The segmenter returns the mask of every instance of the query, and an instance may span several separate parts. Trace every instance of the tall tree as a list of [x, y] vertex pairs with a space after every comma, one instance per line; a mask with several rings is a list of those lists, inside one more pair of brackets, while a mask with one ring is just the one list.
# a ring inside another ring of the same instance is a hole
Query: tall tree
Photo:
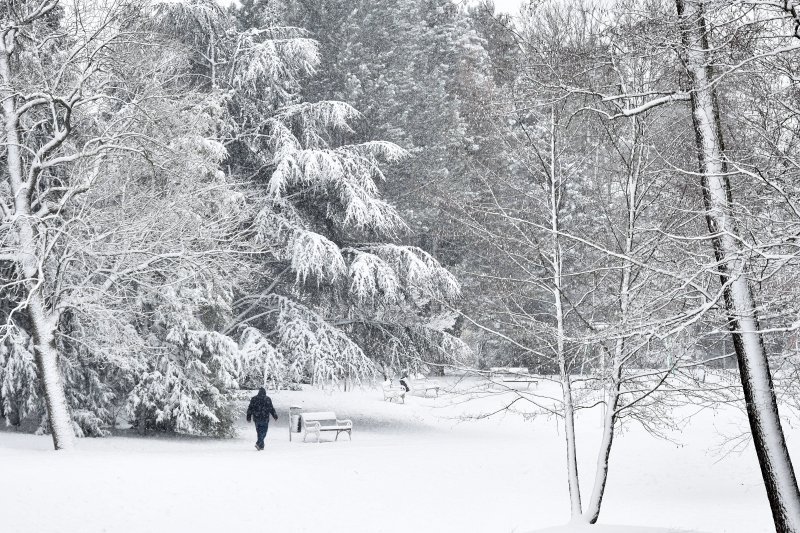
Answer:
[[[407, 164], [416, 165], [420, 155], [412, 149], [412, 158], [395, 143], [371, 142], [376, 135], [397, 143], [398, 139], [374, 123], [375, 110], [390, 103], [380, 99], [349, 98], [341, 89], [346, 82], [334, 51], [354, 45], [349, 39], [340, 42], [339, 23], [351, 25], [361, 38], [370, 30], [355, 25], [357, 19], [321, 17], [338, 13], [345, 8], [334, 2], [290, 7], [306, 10], [304, 16], [286, 14], [290, 22], [310, 27], [311, 35], [321, 40], [322, 54], [311, 62], [318, 75], [303, 85], [305, 96], [316, 103], [299, 104], [299, 95], [272, 101], [270, 109], [247, 107], [234, 97], [232, 108], [242, 111], [233, 117], [238, 138], [231, 143], [243, 173], [252, 173], [256, 183], [269, 181], [269, 194], [258, 217], [282, 238], [286, 247], [269, 260], [277, 272], [295, 271], [297, 284], [308, 284], [302, 302], [320, 315], [320, 323], [346, 333], [372, 359], [395, 369], [422, 365], [431, 353], [441, 363], [464, 348], [444, 330], [452, 322], [441, 303], [456, 296], [454, 279], [434, 259], [436, 248], [425, 250], [406, 236], [406, 224], [401, 221], [414, 213], [400, 209], [399, 213], [387, 200], [398, 199], [386, 191], [398, 186], [396, 173], [384, 170]], [[252, 3], [234, 11], [244, 34], [254, 34], [263, 23], [277, 22], [270, 3]], [[240, 315], [240, 320], [260, 323], [262, 329], [272, 330], [259, 301], [249, 301]], [[291, 282], [264, 279], [261, 287], [253, 290], [268, 299], [291, 290]], [[347, 373], [337, 372], [317, 376], [326, 379], [340, 379]], [[320, 268], [305, 268], [302, 262], [319, 261]], [[317, 363], [329, 358], [313, 356], [312, 366], [324, 368]], [[300, 355], [311, 351], [286, 347], [287, 351]], [[313, 255], [309, 244], [318, 238], [317, 255]], [[274, 117], [265, 121], [252, 120], [255, 115]], [[372, 64], [363, 54], [359, 61], [366, 67]], [[366, 106], [358, 113], [350, 104]], [[378, 167], [379, 159], [391, 165]], [[374, 15], [371, 6], [362, 6]]]
[[726, 158], [713, 63], [706, 19], [706, 5], [703, 1], [677, 0], [676, 4], [691, 98], [692, 120], [696, 137], [698, 161], [707, 222], [723, 288], [726, 316], [738, 362], [752, 435], [777, 532], [800, 532], [800, 493], [783, 433], [767, 354], [761, 333], [758, 314], [751, 287], [745, 273], [747, 265], [733, 209], [733, 196]]

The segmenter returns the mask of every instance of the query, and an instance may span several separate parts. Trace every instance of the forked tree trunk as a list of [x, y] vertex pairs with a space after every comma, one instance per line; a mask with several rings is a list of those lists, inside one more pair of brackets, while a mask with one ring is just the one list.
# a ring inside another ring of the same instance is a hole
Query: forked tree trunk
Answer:
[[[620, 397], [623, 359], [625, 351], [625, 337], [620, 337], [615, 343], [611, 368], [611, 374], [607, 392], [603, 422], [603, 431], [597, 457], [593, 488], [583, 517], [588, 522], [594, 524], [598, 520], [605, 489], [607, 483], [610, 457], [618, 418], [618, 409]], [[620, 320], [623, 325], [628, 321], [633, 264], [628, 258], [633, 254], [636, 225], [638, 185], [641, 173], [641, 147], [637, 142], [639, 130], [638, 120], [633, 118], [633, 144], [631, 151], [630, 168], [628, 172], [626, 191], [628, 212], [627, 210], [626, 231], [620, 283], [619, 300]]]
[[[608, 467], [617, 424], [620, 395], [622, 383], [622, 369], [625, 352], [625, 337], [619, 337], [615, 343], [611, 363], [611, 378], [608, 385], [605, 401], [606, 410], [603, 416], [603, 434], [600, 440], [600, 447], [597, 452], [597, 463], [595, 468], [594, 483], [583, 517], [589, 524], [594, 524], [600, 516], [600, 509], [608, 480]], [[632, 142], [626, 188], [627, 219], [625, 223], [625, 239], [624, 256], [619, 284], [619, 303], [620, 323], [627, 324], [631, 297], [631, 283], [633, 272], [633, 264], [629, 258], [633, 253], [636, 230], [637, 198], [642, 170], [642, 146], [639, 142], [641, 129], [638, 119], [632, 118], [631, 136]]]
[[800, 493], [782, 430], [766, 352], [759, 328], [759, 322], [751, 288], [745, 274], [745, 263], [732, 208], [732, 193], [728, 176], [716, 92], [711, 82], [713, 78], [703, 3], [689, 0], [676, 0], [690, 83], [692, 115], [695, 132], [707, 222], [724, 291], [724, 305], [738, 363], [751, 431], [777, 533], [800, 533]]
[[[610, 457], [617, 421], [617, 409], [619, 402], [621, 367], [615, 363], [603, 423], [603, 432], [598, 452], [593, 489], [583, 517], [587, 522], [594, 524], [598, 520], [605, 489], [607, 483]], [[623, 343], [620, 339], [618, 345]]]

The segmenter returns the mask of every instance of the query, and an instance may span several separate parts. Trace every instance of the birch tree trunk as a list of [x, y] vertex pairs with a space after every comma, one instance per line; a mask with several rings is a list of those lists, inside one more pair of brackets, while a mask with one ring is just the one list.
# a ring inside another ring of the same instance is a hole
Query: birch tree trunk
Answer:
[[766, 352], [759, 328], [759, 322], [751, 288], [745, 274], [745, 262], [732, 209], [732, 192], [727, 173], [716, 92], [712, 83], [713, 78], [703, 3], [689, 0], [675, 0], [677, 8], [690, 83], [692, 116], [695, 132], [707, 222], [724, 291], [724, 304], [740, 372], [750, 426], [777, 533], [800, 532], [800, 495], [781, 425]]
[[15, 81], [9, 58], [13, 51], [16, 29], [4, 33], [0, 45], [0, 97], [2, 101], [2, 113], [5, 138], [6, 162], [14, 210], [14, 224], [11, 231], [16, 233], [15, 240], [18, 246], [16, 264], [25, 281], [27, 309], [32, 326], [36, 362], [43, 389], [54, 446], [57, 449], [71, 448], [74, 443], [74, 435], [63, 383], [58, 366], [58, 355], [55, 344], [57, 317], [49, 311], [41, 292], [44, 273], [41, 268], [36, 217], [31, 208], [31, 186], [24, 171], [19, 130], [19, 117], [16, 106]]

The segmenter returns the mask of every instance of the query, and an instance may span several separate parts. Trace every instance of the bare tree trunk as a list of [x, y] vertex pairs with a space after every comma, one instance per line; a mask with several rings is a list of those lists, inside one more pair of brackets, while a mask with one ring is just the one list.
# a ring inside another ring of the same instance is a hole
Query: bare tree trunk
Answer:
[[[594, 524], [598, 519], [608, 476], [609, 462], [618, 416], [617, 408], [619, 404], [623, 361], [625, 349], [625, 338], [621, 335], [615, 343], [611, 368], [610, 384], [608, 384], [603, 425], [603, 432], [597, 458], [593, 489], [584, 516], [588, 522]], [[638, 187], [641, 171], [641, 146], [637, 141], [639, 130], [638, 120], [634, 117], [630, 167], [628, 173], [626, 190], [627, 208], [626, 234], [619, 295], [620, 321], [624, 325], [628, 320], [633, 263], [628, 259], [633, 253], [636, 224]]]
[[555, 110], [551, 111], [551, 133], [549, 181], [551, 230], [552, 236], [553, 295], [556, 318], [556, 353], [561, 380], [564, 409], [565, 433], [567, 453], [568, 487], [570, 496], [571, 512], [572, 517], [580, 517], [582, 510], [577, 461], [574, 410], [569, 369], [567, 365], [565, 350], [565, 332], [562, 293], [562, 253], [559, 233], [560, 229], [560, 218], [561, 184], [558, 178]]
[[800, 532], [800, 494], [781, 425], [766, 352], [759, 328], [759, 322], [751, 288], [745, 274], [745, 262], [739, 241], [737, 225], [732, 210], [732, 193], [728, 176], [716, 92], [712, 83], [713, 77], [703, 2], [676, 0], [686, 58], [686, 66], [690, 80], [692, 115], [696, 138], [707, 221], [724, 290], [724, 303], [735, 352], [737, 357], [750, 426], [777, 533]]
[[27, 291], [27, 307], [31, 320], [36, 362], [43, 388], [55, 450], [73, 447], [74, 435], [63, 384], [58, 366], [58, 355], [55, 344], [57, 320], [47, 309], [41, 293], [42, 277], [44, 273], [40, 267], [37, 239], [37, 230], [31, 208], [29, 190], [31, 186], [26, 179], [20, 148], [21, 144], [17, 128], [19, 120], [16, 108], [16, 97], [14, 93], [14, 79], [9, 62], [9, 54], [5, 41], [0, 50], [0, 76], [2, 83], [0, 90], [4, 126], [7, 170], [14, 202], [14, 212], [18, 253], [17, 263], [24, 278]]
[[[561, 376], [562, 392], [564, 407], [565, 436], [566, 440], [567, 456], [568, 484], [572, 517], [577, 517], [581, 515], [582, 509], [577, 462], [574, 408], [571, 387], [571, 380], [567, 366], [564, 345], [564, 332], [563, 311], [559, 283], [557, 282], [556, 288], [553, 292], [556, 304], [557, 334], [557, 357]], [[555, 278], [560, 279], [560, 272]]]

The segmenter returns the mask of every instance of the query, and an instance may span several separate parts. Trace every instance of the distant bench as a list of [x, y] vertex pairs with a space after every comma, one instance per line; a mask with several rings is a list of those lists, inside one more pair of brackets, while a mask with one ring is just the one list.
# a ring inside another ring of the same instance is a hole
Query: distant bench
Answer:
[[335, 412], [310, 412], [301, 414], [302, 423], [301, 428], [304, 432], [303, 442], [310, 432], [317, 435], [317, 442], [320, 442], [320, 437], [322, 432], [336, 432], [335, 440], [338, 440], [339, 433], [346, 432], [351, 440], [352, 438], [351, 432], [353, 424], [351, 420], [337, 420]]
[[408, 384], [411, 394], [420, 394], [426, 398], [431, 390], [436, 398], [437, 397], [441, 386], [438, 381], [432, 380], [425, 378], [406, 378], [404, 381]]
[[[435, 397], [438, 397], [439, 390], [442, 388], [439, 382], [425, 378], [402, 378], [400, 385], [391, 385], [389, 381], [384, 382], [382, 386], [384, 401], [396, 401], [404, 403], [404, 398], [407, 393], [427, 397], [431, 391]], [[407, 391], [402, 382], [405, 382], [409, 390]]]
[[519, 384], [521, 383], [526, 385], [526, 390], [530, 389], [530, 385], [538, 386], [538, 379], [528, 373], [528, 369], [523, 367], [494, 367], [490, 369], [489, 376], [490, 380], [499, 380], [495, 382], [505, 385], [508, 384]]
[[398, 401], [404, 403], [404, 399], [406, 392], [405, 388], [401, 385], [388, 385], [384, 384], [382, 388], [384, 396], [384, 401]]

